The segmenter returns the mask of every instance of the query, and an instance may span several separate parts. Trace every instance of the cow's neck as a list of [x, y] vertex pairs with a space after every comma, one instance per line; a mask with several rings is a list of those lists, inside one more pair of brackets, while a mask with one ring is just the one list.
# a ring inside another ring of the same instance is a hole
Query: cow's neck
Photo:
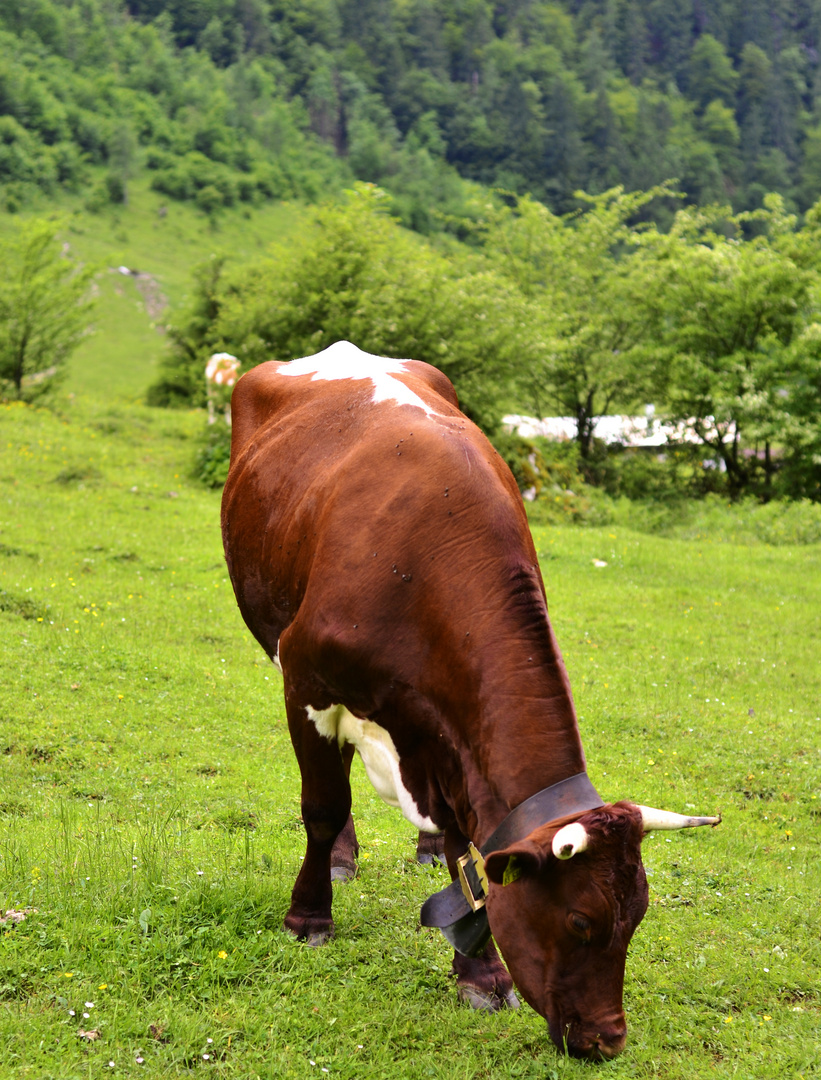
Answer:
[[587, 769], [569, 681], [553, 631], [545, 616], [544, 623], [513, 632], [488, 646], [482, 667], [477, 740], [469, 746], [465, 769], [466, 792], [470, 805], [465, 820], [473, 839], [481, 845], [511, 810], [536, 793]]

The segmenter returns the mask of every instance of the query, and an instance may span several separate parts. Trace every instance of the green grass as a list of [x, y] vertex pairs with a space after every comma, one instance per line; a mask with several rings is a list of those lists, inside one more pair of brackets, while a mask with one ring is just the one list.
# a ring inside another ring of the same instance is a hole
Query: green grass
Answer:
[[0, 956], [0, 1076], [12, 1078], [206, 1075], [244, 1077], [499, 1077], [807, 1077], [819, 1074], [819, 847], [821, 570], [818, 546], [779, 547], [662, 539], [618, 529], [535, 528], [553, 619], [570, 670], [592, 777], [605, 797], [724, 816], [720, 828], [650, 837], [644, 846], [652, 903], [630, 950], [625, 995], [631, 1034], [624, 1057], [603, 1067], [563, 1060], [550, 1045], [543, 1020], [528, 1008], [487, 1019], [457, 1005], [445, 939], [418, 926], [418, 907], [444, 876], [414, 865], [414, 830], [380, 802], [355, 766], [355, 808], [363, 853], [359, 879], [335, 892], [336, 941], [318, 951], [296, 944], [279, 930], [303, 849], [297, 772], [287, 737], [279, 677], [242, 626], [225, 573], [218, 528], [218, 496], [188, 480], [202, 415], [160, 412], [80, 395], [51, 412], [15, 406], [0, 409], [0, 822], [0, 908], [27, 912], [19, 924], [4, 923]]

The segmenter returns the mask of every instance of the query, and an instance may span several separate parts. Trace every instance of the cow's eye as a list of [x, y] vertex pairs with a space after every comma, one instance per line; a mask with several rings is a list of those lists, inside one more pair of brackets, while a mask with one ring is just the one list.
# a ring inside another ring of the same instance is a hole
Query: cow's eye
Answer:
[[573, 933], [588, 942], [591, 935], [591, 924], [589, 920], [582, 915], [572, 911], [568, 916], [568, 926]]

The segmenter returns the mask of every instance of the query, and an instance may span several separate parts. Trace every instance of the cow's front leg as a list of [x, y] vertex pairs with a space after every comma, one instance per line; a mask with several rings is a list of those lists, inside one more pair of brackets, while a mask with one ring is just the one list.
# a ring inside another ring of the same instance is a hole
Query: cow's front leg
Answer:
[[[354, 826], [350, 818], [351, 794], [346, 763], [337, 743], [320, 734], [305, 708], [286, 699], [289, 727], [302, 778], [302, 817], [307, 836], [306, 853], [292, 892], [291, 903], [284, 920], [284, 928], [310, 945], [320, 945], [333, 936], [331, 869], [332, 856], [337, 840], [349, 824], [351, 833]], [[351, 844], [342, 842], [347, 852], [352, 852]]]
[[[451, 972], [456, 976], [458, 999], [475, 1009], [488, 1012], [495, 1012], [503, 1008], [518, 1008], [519, 1004], [511, 977], [498, 954], [494, 942], [490, 941], [478, 957], [467, 957], [455, 951]], [[457, 859], [467, 850], [468, 841], [454, 825], [446, 830], [444, 836], [444, 849], [452, 879], [457, 877]]]
[[452, 969], [457, 981], [458, 998], [475, 1009], [488, 1012], [495, 1012], [505, 1007], [518, 1008], [519, 1004], [510, 975], [499, 957], [494, 942], [490, 941], [481, 955], [477, 957], [467, 957], [455, 951]]

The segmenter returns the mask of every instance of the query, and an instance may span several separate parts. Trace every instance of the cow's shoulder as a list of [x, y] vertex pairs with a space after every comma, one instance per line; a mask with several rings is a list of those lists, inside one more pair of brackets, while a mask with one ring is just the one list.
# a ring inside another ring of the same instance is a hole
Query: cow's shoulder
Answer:
[[407, 372], [422, 380], [433, 391], [455, 408], [459, 409], [459, 400], [455, 389], [449, 378], [437, 368], [423, 361], [413, 360], [404, 360], [403, 365]]
[[277, 361], [268, 361], [253, 367], [240, 378], [232, 392], [232, 460], [236, 457], [259, 429], [276, 414], [288, 398], [290, 387], [288, 380], [277, 379], [277, 372], [287, 364]]
[[427, 414], [450, 415], [459, 408], [458, 396], [450, 380], [438, 369], [423, 361], [382, 358], [365, 353], [347, 342], [339, 342], [320, 353], [290, 362], [269, 361], [252, 368], [238, 382], [232, 395], [232, 462], [236, 459], [266, 425], [280, 420], [288, 413], [304, 407], [317, 412], [346, 408], [351, 396], [353, 383], [374, 403], [385, 399], [421, 407]]

